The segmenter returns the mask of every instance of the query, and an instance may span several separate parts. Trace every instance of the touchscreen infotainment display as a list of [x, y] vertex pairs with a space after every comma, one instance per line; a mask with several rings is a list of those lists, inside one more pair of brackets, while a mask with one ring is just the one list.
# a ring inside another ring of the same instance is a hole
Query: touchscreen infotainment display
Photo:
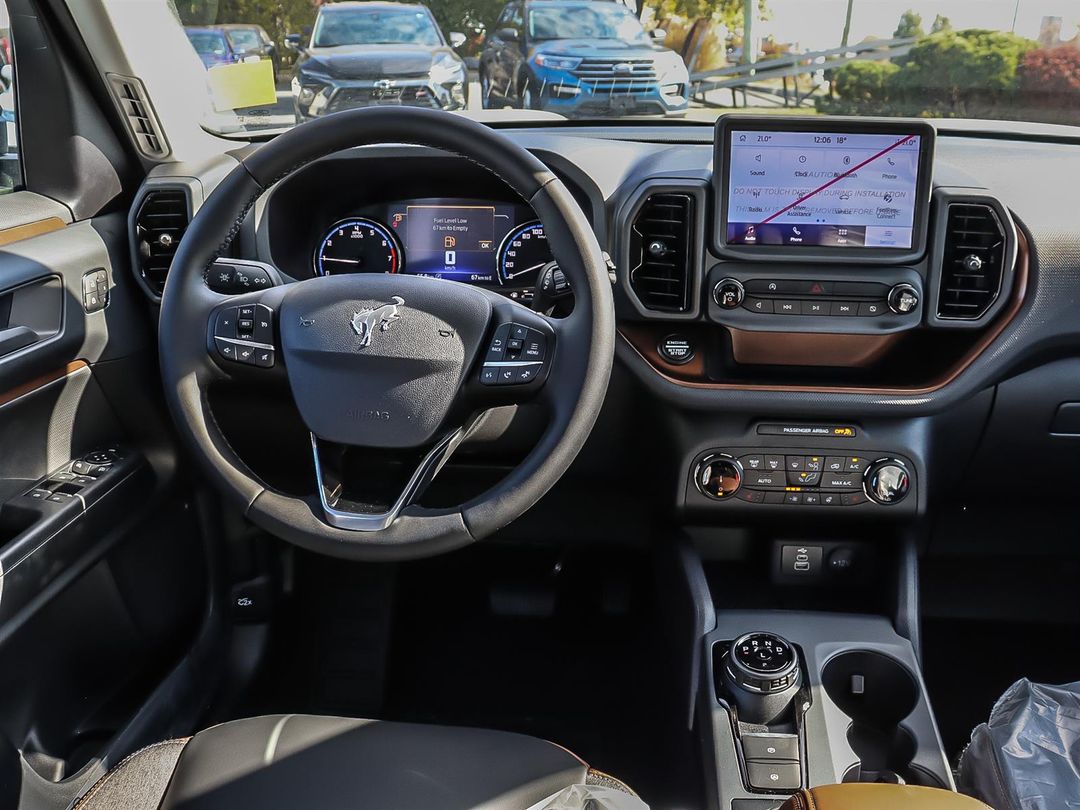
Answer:
[[727, 246], [775, 246], [796, 250], [800, 248], [861, 248], [910, 250], [916, 246], [916, 224], [920, 209], [920, 156], [923, 145], [921, 134], [811, 131], [775, 131], [734, 128], [730, 131], [724, 230]]

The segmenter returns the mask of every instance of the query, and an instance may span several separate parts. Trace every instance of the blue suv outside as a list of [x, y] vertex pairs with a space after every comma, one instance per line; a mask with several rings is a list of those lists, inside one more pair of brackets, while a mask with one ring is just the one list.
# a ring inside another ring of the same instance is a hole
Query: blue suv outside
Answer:
[[479, 69], [482, 100], [485, 108], [508, 106], [556, 112], [568, 117], [620, 117], [630, 115], [671, 115], [684, 113], [688, 107], [689, 75], [681, 56], [659, 44], [665, 32], [646, 33], [637, 17], [624, 4], [610, 0], [514, 0], [505, 6], [481, 55]]

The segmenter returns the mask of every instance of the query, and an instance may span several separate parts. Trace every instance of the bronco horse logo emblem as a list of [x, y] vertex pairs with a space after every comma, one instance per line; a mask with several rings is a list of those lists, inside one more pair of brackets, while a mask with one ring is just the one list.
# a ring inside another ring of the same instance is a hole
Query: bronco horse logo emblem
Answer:
[[405, 305], [404, 299], [398, 296], [394, 296], [391, 303], [384, 304], [378, 307], [365, 308], [355, 312], [351, 319], [351, 327], [360, 338], [359, 349], [370, 345], [372, 335], [376, 327], [381, 331], [387, 331], [395, 321], [399, 319], [398, 307]]

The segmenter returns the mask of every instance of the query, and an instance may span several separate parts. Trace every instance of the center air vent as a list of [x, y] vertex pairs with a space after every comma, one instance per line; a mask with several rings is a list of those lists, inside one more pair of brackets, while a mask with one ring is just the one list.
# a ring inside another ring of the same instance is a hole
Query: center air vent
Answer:
[[144, 196], [135, 219], [135, 233], [139, 270], [149, 289], [158, 297], [162, 294], [169, 269], [180, 241], [188, 225], [190, 217], [187, 194], [183, 189], [161, 189], [150, 191]]
[[938, 302], [938, 317], [945, 319], [968, 320], [978, 319], [986, 313], [999, 295], [1003, 278], [1007, 244], [1005, 230], [995, 210], [988, 205], [971, 203], [950, 203], [948, 209], [942, 264], [941, 284]]
[[655, 193], [647, 198], [635, 218], [632, 228], [630, 286], [645, 309], [668, 312], [686, 312], [689, 308], [689, 279], [691, 271], [691, 247], [693, 243], [693, 199], [690, 195], [675, 193]]

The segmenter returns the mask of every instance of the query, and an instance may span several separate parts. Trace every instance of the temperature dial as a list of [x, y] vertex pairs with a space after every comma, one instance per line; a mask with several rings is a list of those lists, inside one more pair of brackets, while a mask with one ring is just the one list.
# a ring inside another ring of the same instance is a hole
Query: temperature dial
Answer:
[[869, 498], [882, 505], [890, 505], [898, 503], [906, 497], [910, 488], [910, 475], [905, 465], [901, 461], [893, 459], [885, 459], [876, 462], [869, 467], [864, 476], [864, 490]]

